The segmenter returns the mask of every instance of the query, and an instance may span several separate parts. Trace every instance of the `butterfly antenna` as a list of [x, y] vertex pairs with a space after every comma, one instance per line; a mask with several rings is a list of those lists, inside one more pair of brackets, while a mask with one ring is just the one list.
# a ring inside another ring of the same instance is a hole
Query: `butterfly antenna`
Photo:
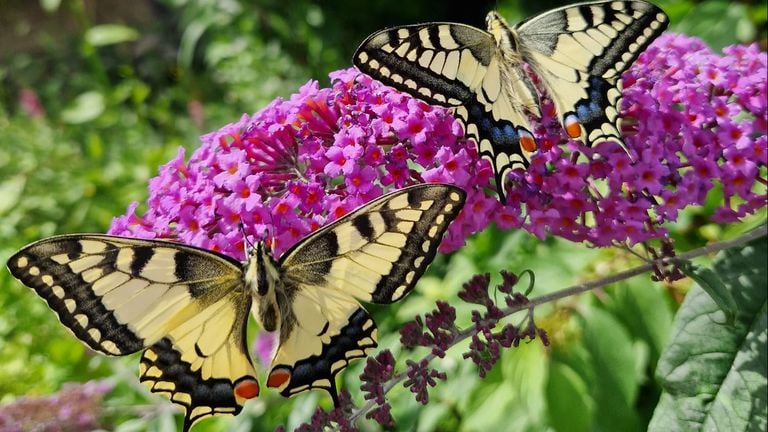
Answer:
[[253, 243], [251, 243], [248, 239], [247, 234], [244, 225], [241, 220], [238, 225], [243, 237], [244, 247], [244, 251], [247, 257], [249, 251], [253, 249], [254, 247]]

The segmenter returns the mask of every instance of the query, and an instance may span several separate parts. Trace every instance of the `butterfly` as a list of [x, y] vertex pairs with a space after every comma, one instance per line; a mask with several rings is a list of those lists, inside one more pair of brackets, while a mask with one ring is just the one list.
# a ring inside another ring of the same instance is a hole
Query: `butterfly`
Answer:
[[96, 234], [60, 235], [38, 241], [19, 250], [7, 261], [11, 274], [40, 295], [68, 329], [89, 347], [104, 354], [118, 356], [144, 351], [140, 361], [140, 380], [153, 392], [162, 394], [185, 410], [184, 431], [207, 416], [239, 414], [246, 400], [259, 396], [260, 389], [248, 347], [246, 327], [251, 309], [263, 330], [278, 333], [278, 343], [265, 384], [287, 397], [314, 388], [327, 390], [338, 405], [335, 377], [352, 359], [363, 358], [377, 346], [377, 328], [372, 318], [357, 300], [379, 304], [393, 303], [409, 293], [433, 259], [445, 231], [464, 205], [465, 191], [452, 185], [424, 184], [400, 189], [374, 200], [310, 234], [275, 260], [264, 242], [258, 242], [248, 251], [246, 263], [215, 252], [165, 240], [148, 240]]
[[581, 140], [590, 146], [606, 141], [615, 142], [630, 153], [621, 138], [619, 113], [622, 91], [621, 75], [637, 57], [667, 26], [668, 18], [660, 8], [641, 0], [581, 3], [550, 10], [511, 26], [494, 11], [486, 17], [487, 31], [462, 24], [438, 22], [390, 28], [371, 34], [357, 49], [352, 60], [359, 70], [386, 84], [429, 103], [453, 108], [468, 137], [475, 142], [479, 156], [488, 160], [493, 168], [500, 201], [506, 203], [506, 178], [512, 170], [527, 167], [530, 156], [538, 147], [528, 119], [529, 114], [541, 117], [539, 97], [524, 63], [536, 74], [554, 103], [561, 123], [569, 137]]

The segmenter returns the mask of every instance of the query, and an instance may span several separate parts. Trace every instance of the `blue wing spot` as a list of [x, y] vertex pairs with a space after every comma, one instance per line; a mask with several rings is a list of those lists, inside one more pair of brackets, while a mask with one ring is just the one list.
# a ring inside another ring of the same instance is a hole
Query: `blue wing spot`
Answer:
[[505, 188], [505, 181], [503, 175], [509, 167], [509, 162], [502, 165], [497, 165], [497, 155], [504, 154], [513, 162], [512, 166], [519, 163], [527, 168], [528, 164], [527, 149], [535, 150], [536, 146], [535, 140], [530, 132], [526, 128], [516, 125], [506, 119], [495, 120], [490, 112], [486, 112], [483, 105], [478, 103], [467, 105], [468, 117], [466, 121], [468, 125], [473, 123], [478, 129], [478, 140], [485, 138], [490, 139], [491, 151], [482, 151], [477, 142], [479, 155], [489, 159], [493, 168], [497, 191], [501, 202], [506, 205]]
[[610, 105], [607, 94], [610, 89], [615, 86], [599, 76], [590, 76], [588, 80], [589, 85], [587, 89], [588, 98], [579, 100], [574, 106], [575, 114], [578, 117], [579, 121], [588, 132], [599, 128], [605, 123], [610, 123], [605, 114], [605, 108]]
[[517, 154], [524, 156], [520, 146], [520, 135], [519, 130], [526, 130], [517, 126], [506, 120], [493, 120], [491, 112], [486, 112], [483, 106], [479, 104], [468, 105], [468, 117], [467, 122], [470, 124], [475, 124], [478, 128], [479, 137], [490, 137], [494, 152], [493, 156], [498, 153], [502, 152], [506, 154]]

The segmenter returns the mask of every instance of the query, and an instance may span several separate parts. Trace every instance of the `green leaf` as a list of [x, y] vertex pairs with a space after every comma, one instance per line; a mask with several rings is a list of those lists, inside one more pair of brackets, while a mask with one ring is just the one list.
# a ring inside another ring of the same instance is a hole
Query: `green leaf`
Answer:
[[755, 28], [749, 19], [747, 6], [738, 2], [716, 1], [705, 1], [691, 8], [687, 14], [678, 21], [672, 23], [671, 30], [702, 38], [715, 52], [719, 51], [725, 46], [748, 41], [755, 36]]
[[737, 311], [733, 323], [726, 323], [725, 314], [701, 286], [695, 286], [687, 296], [676, 317], [670, 342], [662, 356], [657, 369], [657, 377], [664, 390], [649, 427], [649, 431], [717, 430], [740, 431], [766, 430], [768, 413], [768, 381], [766, 377], [768, 337], [766, 297], [768, 282], [766, 263], [768, 257], [766, 239], [759, 239], [742, 248], [728, 250], [719, 254], [713, 266], [714, 273], [718, 275], [736, 303]]
[[0, 214], [7, 212], [17, 204], [21, 196], [27, 179], [21, 175], [17, 175], [1, 182], [0, 183]]
[[61, 118], [65, 123], [74, 124], [80, 124], [88, 122], [97, 118], [104, 112], [106, 106], [104, 97], [100, 92], [93, 91], [80, 94], [62, 113]]
[[570, 432], [589, 431], [593, 430], [594, 401], [589, 394], [589, 388], [583, 378], [565, 363], [553, 362], [549, 372], [549, 378], [546, 390], [547, 402], [550, 425], [558, 432]]
[[484, 431], [510, 430], [515, 431], [536, 431], [544, 429], [545, 411], [545, 392], [549, 362], [543, 360], [545, 356], [544, 347], [536, 341], [503, 352], [501, 360], [471, 393], [465, 411], [468, 415], [462, 419], [463, 430]]
[[654, 366], [657, 362], [668, 339], [674, 315], [672, 304], [667, 288], [660, 284], [651, 283], [648, 279], [634, 278], [623, 282], [606, 290], [607, 297], [602, 300], [607, 310], [611, 312], [624, 326], [635, 342], [648, 344], [650, 360]]
[[88, 29], [84, 36], [85, 40], [94, 47], [104, 46], [134, 41], [139, 37], [138, 31], [128, 26], [117, 24], [104, 24], [94, 26]]
[[732, 324], [735, 318], [737, 307], [735, 300], [717, 273], [708, 268], [696, 266], [688, 262], [686, 265], [681, 266], [682, 271], [688, 276], [692, 278], [715, 302], [720, 308], [726, 316], [726, 323]]
[[636, 352], [629, 334], [617, 319], [607, 311], [590, 306], [582, 313], [584, 345], [589, 353], [594, 374], [590, 382], [590, 393], [595, 402], [596, 410], [594, 418], [595, 422], [594, 430], [638, 430], [639, 421], [633, 408], [637, 397], [638, 385]]
[[62, 0], [40, 0], [40, 4], [43, 10], [49, 13], [52, 13], [57, 11], [60, 5], [61, 1]]

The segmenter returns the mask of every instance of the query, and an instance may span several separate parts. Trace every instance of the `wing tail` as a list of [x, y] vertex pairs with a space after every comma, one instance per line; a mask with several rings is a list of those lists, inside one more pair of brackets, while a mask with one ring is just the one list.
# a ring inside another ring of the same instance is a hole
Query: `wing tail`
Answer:
[[169, 335], [145, 350], [140, 362], [140, 381], [152, 391], [166, 397], [185, 410], [185, 430], [206, 417], [217, 415], [238, 415], [245, 401], [258, 396], [259, 388], [246, 340], [246, 326], [251, 302], [249, 296], [243, 293], [234, 293], [207, 307], [192, 319], [174, 330]]

